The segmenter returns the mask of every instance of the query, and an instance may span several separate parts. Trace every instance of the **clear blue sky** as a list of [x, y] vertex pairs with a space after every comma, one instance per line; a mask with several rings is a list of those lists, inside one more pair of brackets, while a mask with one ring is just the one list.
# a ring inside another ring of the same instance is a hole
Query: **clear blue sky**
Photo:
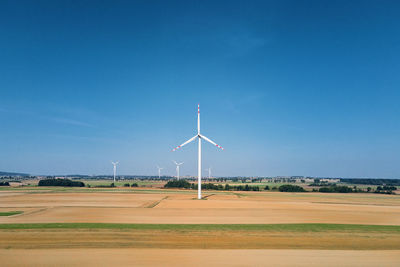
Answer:
[[397, 1], [2, 1], [0, 2], [0, 170], [44, 174], [112, 174], [111, 160], [120, 160], [119, 174], [156, 175], [156, 164], [164, 167], [163, 174], [175, 174], [172, 160], [185, 161], [180, 174], [196, 175], [197, 147], [192, 143], [176, 153], [170, 150], [196, 134], [196, 104], [201, 103], [202, 133], [224, 147], [223, 152], [208, 144], [203, 145], [203, 169], [211, 166], [215, 176], [261, 176], [294, 175], [338, 177], [400, 177], [400, 5]]

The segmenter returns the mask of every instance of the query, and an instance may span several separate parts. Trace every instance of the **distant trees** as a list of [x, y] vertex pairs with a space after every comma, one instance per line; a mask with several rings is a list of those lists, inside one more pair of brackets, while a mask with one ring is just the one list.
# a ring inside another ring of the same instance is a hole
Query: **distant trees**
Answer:
[[385, 185], [386, 186], [378, 186], [375, 191], [374, 193], [387, 194], [396, 194], [393, 191], [397, 190], [397, 187], [393, 186], [389, 186]]
[[224, 189], [223, 185], [219, 184], [205, 183], [203, 184], [202, 185], [202, 189], [207, 190], [224, 190]]
[[370, 192], [384, 194], [395, 194], [394, 190], [397, 190], [397, 187], [393, 186], [386, 185], [382, 186], [378, 186], [374, 192], [371, 187], [367, 187], [366, 189], [359, 188], [356, 186], [351, 187], [347, 186], [331, 185], [332, 186], [327, 186], [319, 188], [318, 192], [327, 193], [368, 193]]
[[341, 186], [334, 185], [327, 187], [323, 187], [319, 188], [319, 192], [328, 193], [349, 193], [353, 192], [353, 189], [351, 187], [345, 186]]
[[318, 182], [314, 182], [308, 185], [311, 186], [333, 186], [337, 184], [333, 183], [329, 183], [326, 181], [322, 181]]
[[74, 181], [67, 179], [45, 179], [39, 181], [38, 186], [53, 186], [72, 187], [84, 187], [85, 185], [83, 182], [79, 181]]
[[388, 190], [386, 191], [390, 190], [392, 191], [397, 190], [397, 187], [393, 186], [388, 186], [384, 185], [386, 186], [378, 186], [377, 189], [379, 191], [384, 190]]
[[116, 186], [114, 185], [116, 184], [112, 183], [109, 185], [99, 185], [93, 186], [96, 188], [112, 188]]
[[9, 182], [0, 182], [0, 186], [10, 186]]
[[[122, 186], [127, 187], [138, 187], [138, 184], [136, 183], [132, 183], [132, 185], [128, 183], [126, 183]], [[107, 187], [114, 187], [114, 186], [113, 182], [110, 186], [104, 186]]]
[[295, 185], [282, 185], [280, 186], [279, 186], [278, 190], [281, 192], [306, 192], [303, 187]]
[[[285, 184], [278, 187], [277, 186], [265, 185], [265, 187], [260, 187], [260, 185], [242, 184], [237, 185], [227, 184], [224, 185], [219, 183], [216, 184], [212, 183], [202, 183], [202, 190], [214, 190], [237, 191], [255, 191], [268, 190], [284, 192], [308, 192], [305, 188], [301, 186], [293, 184]], [[371, 192], [385, 194], [395, 194], [395, 190], [398, 188], [394, 186], [378, 186], [376, 190], [370, 187], [366, 188], [360, 188], [356, 186], [337, 185], [337, 184], [319, 181], [316, 178], [318, 186], [317, 188], [312, 188], [311, 192], [332, 193], [364, 193]], [[164, 188], [181, 188], [197, 190], [199, 184], [191, 183], [186, 180], [172, 180], [167, 182], [164, 186]]]
[[400, 186], [400, 179], [382, 179], [374, 178], [376, 179], [364, 178], [343, 178], [342, 177], [341, 182], [352, 184], [356, 184], [375, 185], [385, 185]]
[[164, 186], [164, 188], [191, 188], [191, 184], [188, 181], [184, 180], [170, 180], [172, 181], [168, 181]]
[[260, 190], [259, 186], [249, 186], [247, 183], [245, 186], [241, 185], [237, 186], [233, 186], [229, 187], [232, 188], [229, 190], [238, 191], [260, 191]]
[[[260, 190], [259, 186], [255, 186], [243, 185], [235, 186], [227, 184], [226, 183], [224, 187], [222, 184], [204, 183], [202, 185], [202, 189], [205, 190], [216, 190], [237, 191], [260, 191]], [[197, 189], [199, 185], [192, 183], [190, 183], [185, 180], [174, 180], [167, 182], [164, 186], [164, 188], [180, 188], [193, 189]]]

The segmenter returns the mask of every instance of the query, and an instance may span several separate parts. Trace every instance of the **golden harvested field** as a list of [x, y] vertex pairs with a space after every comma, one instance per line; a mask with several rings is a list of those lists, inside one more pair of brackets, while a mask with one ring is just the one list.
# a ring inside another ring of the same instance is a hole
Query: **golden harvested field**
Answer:
[[[13, 211], [24, 211], [24, 213], [10, 216], [0, 216], [0, 260], [8, 266], [56, 266], [60, 264], [70, 266], [151, 265], [155, 266], [202, 265], [219, 266], [223, 265], [246, 266], [272, 265], [277, 266], [397, 266], [400, 261], [400, 228], [384, 229], [384, 225], [400, 226], [400, 199], [399, 195], [249, 192], [244, 193], [204, 191], [205, 200], [197, 200], [195, 191], [178, 190], [140, 189], [96, 191], [92, 190], [66, 190], [62, 192], [50, 189], [42, 190], [0, 191], [0, 212]], [[339, 224], [376, 225], [372, 228], [320, 228], [314, 231], [313, 227], [301, 227], [316, 223]], [[210, 228], [165, 228], [163, 224], [207, 224]], [[247, 225], [304, 224], [298, 228], [288, 227], [278, 228], [252, 228]], [[59, 222], [59, 226], [32, 228], [33, 226], [13, 227], [20, 224], [38, 224]], [[114, 227], [114, 223], [127, 224], [142, 224], [131, 228]], [[217, 225], [244, 224], [238, 228], [228, 230]], [[75, 223], [92, 223], [94, 227], [70, 226]], [[153, 229], [145, 228], [148, 224], [160, 225]], [[111, 223], [111, 225], [97, 227], [97, 223]], [[71, 223], [64, 227], [62, 223]]]
[[6, 265], [11, 266], [211, 266], [275, 266], [279, 267], [284, 266], [296, 266], [300, 267], [319, 266], [345, 267], [350, 266], [377, 267], [376, 266], [394, 267], [399, 265], [399, 251], [360, 251], [338, 250], [246, 250], [237, 249], [235, 250], [229, 249], [225, 250], [185, 249], [179, 250], [167, 249], [52, 249], [51, 253], [47, 250], [25, 250], [17, 249], [15, 250], [0, 250], [0, 258], [4, 264], [6, 258], [7, 260]]
[[99, 223], [155, 223], [180, 224], [184, 223], [207, 224], [248, 224], [293, 223], [328, 223], [390, 225], [400, 225], [400, 197], [396, 195], [354, 194], [287, 193], [271, 192], [263, 193], [253, 192], [242, 194], [231, 194], [204, 193], [209, 196], [204, 200], [196, 200], [195, 192], [180, 194], [167, 194], [160, 190], [155, 190], [150, 193], [143, 193], [139, 190], [124, 193], [117, 191], [113, 192], [84, 192], [80, 193], [24, 192], [0, 192], [0, 211], [21, 210], [24, 214], [8, 217], [0, 217], [0, 223], [94, 222]]

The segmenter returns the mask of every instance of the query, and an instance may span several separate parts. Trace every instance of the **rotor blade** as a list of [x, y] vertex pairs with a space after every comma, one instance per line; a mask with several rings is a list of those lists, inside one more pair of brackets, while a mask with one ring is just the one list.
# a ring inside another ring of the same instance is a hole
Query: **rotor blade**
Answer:
[[177, 165], [179, 164], [177, 162], [173, 160], [173, 162]]
[[198, 104], [198, 126], [197, 124], [198, 128], [198, 134], [200, 134], [200, 107], [199, 106], [201, 105]]
[[205, 140], [219, 148], [223, 150], [225, 149], [223, 148], [208, 138], [202, 135], [200, 135], [201, 138]]
[[193, 137], [185, 142], [179, 146], [173, 149], [172, 151], [174, 151], [178, 149], [191, 142], [194, 140], [195, 140], [196, 137], [199, 137], [197, 135]]

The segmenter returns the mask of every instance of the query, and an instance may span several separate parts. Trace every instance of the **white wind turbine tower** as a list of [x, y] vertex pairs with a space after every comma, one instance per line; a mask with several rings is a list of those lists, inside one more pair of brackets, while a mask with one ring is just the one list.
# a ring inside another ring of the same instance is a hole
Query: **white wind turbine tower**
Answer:
[[210, 167], [207, 169], [204, 170], [208, 170], [208, 179], [212, 178], [211, 177], [211, 167]]
[[164, 168], [161, 168], [158, 166], [157, 165], [158, 171], [159, 180], [161, 177], [161, 170]]
[[172, 161], [176, 164], [177, 178], [178, 181], [180, 178], [180, 165], [181, 165], [185, 162], [177, 163], [176, 161]]
[[223, 148], [208, 138], [200, 134], [200, 109], [198, 104], [198, 113], [197, 128], [198, 130], [197, 135], [188, 140], [181, 145], [173, 149], [173, 151], [174, 151], [193, 141], [197, 138], [198, 138], [198, 199], [201, 199], [201, 151], [201, 140], [203, 139], [221, 149], [224, 150]]
[[111, 162], [113, 165], [113, 169], [114, 179], [114, 183], [115, 185], [116, 173], [116, 167], [119, 163], [119, 161], [115, 162]]

